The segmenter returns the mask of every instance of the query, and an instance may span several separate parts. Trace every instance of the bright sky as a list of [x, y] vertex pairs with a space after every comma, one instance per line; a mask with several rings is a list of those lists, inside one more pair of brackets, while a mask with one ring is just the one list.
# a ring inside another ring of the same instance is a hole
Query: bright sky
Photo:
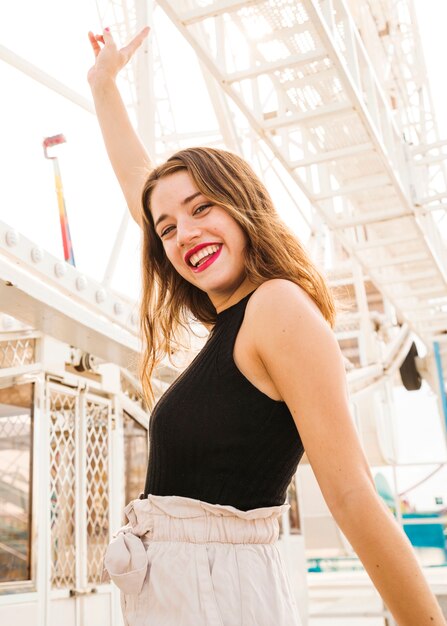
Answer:
[[[0, 218], [53, 254], [63, 257], [51, 161], [43, 159], [42, 139], [63, 132], [68, 142], [57, 149], [77, 267], [93, 278], [101, 280], [125, 206], [120, 190], [107, 160], [96, 121], [94, 117], [0, 60], [0, 82], [2, 86], [0, 125], [0, 170], [3, 174], [0, 189]], [[0, 43], [90, 99], [86, 73], [93, 61], [86, 31], [100, 29], [94, 0], [24, 0], [0, 4]], [[171, 86], [178, 131], [200, 130], [205, 126], [216, 129], [216, 122], [193, 61], [193, 54], [181, 40], [168, 22], [164, 20], [159, 40], [168, 80]], [[397, 389], [397, 418], [401, 435], [399, 441], [402, 460], [427, 460], [444, 456], [439, 419], [432, 391], [425, 389], [420, 392], [409, 394]], [[441, 136], [447, 138], [447, 92], [444, 68], [447, 51], [445, 28], [447, 21], [447, 5], [436, 0], [416, 0], [415, 3]], [[139, 292], [139, 232], [132, 219], [112, 286], [135, 299]], [[432, 507], [434, 495], [442, 495], [447, 506], [447, 471], [431, 479], [430, 489], [414, 491], [414, 499], [420, 507]], [[402, 469], [402, 490], [432, 468], [427, 467], [412, 470]], [[291, 204], [287, 197], [276, 190], [279, 205]], [[306, 233], [300, 228], [299, 233], [305, 239]]]

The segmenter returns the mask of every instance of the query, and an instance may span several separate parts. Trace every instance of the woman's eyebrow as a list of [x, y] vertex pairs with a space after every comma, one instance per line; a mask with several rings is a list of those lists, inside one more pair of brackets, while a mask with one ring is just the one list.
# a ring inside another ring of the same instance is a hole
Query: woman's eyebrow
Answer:
[[189, 196], [182, 201], [181, 204], [181, 205], [185, 205], [197, 197], [197, 196], [202, 195], [200, 191], [199, 191]]
[[155, 224], [155, 228], [157, 227], [159, 223], [168, 217], [169, 216], [165, 214], [161, 214], [163, 215], [160, 215]]

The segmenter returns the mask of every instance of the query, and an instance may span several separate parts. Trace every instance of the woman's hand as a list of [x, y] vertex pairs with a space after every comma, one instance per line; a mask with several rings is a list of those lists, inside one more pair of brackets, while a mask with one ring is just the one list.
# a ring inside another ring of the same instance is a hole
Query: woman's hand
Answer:
[[142, 43], [151, 29], [146, 26], [124, 47], [118, 49], [108, 28], [105, 28], [102, 35], [95, 35], [90, 31], [88, 35], [95, 57], [95, 64], [89, 71], [87, 77], [91, 87], [97, 80], [105, 78], [115, 80], [118, 73], [128, 62]]

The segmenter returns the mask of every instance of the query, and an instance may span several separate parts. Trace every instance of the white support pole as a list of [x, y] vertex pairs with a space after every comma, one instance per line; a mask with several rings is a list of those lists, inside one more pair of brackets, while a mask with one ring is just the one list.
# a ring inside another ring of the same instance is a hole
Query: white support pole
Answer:
[[353, 266], [353, 282], [355, 293], [356, 302], [360, 316], [360, 333], [361, 341], [359, 342], [360, 354], [360, 362], [361, 366], [366, 366], [375, 363], [381, 359], [377, 349], [378, 345], [375, 340], [372, 325], [370, 318], [363, 273], [360, 265], [354, 261]]
[[[33, 497], [33, 510], [36, 514], [34, 521], [36, 528], [36, 541], [32, 541], [33, 558], [37, 563], [36, 585], [40, 592], [38, 596], [39, 618], [37, 622], [39, 626], [47, 626], [50, 622], [51, 580], [51, 524], [49, 507], [51, 502], [50, 485], [49, 451], [50, 447], [49, 426], [50, 417], [48, 396], [44, 372], [41, 372], [35, 380], [34, 395], [34, 411], [33, 415], [34, 423], [33, 452], [33, 494], [39, 494], [39, 498]], [[36, 358], [40, 363], [42, 344], [40, 339], [36, 344]]]
[[[87, 391], [85, 386], [77, 391], [76, 406], [77, 408], [75, 426], [76, 458], [76, 469], [75, 490], [76, 496], [75, 515], [76, 525], [75, 523], [76, 541], [75, 539], [77, 572], [76, 588], [84, 592], [87, 588], [88, 549], [87, 544], [87, 524], [86, 501], [87, 495], [86, 466], [86, 452], [87, 442], [86, 438], [87, 424], [87, 412], [86, 401]], [[79, 609], [82, 609], [82, 598], [75, 597]], [[83, 626], [83, 621], [79, 620], [79, 626]]]
[[345, 32], [345, 38], [346, 54], [347, 66], [353, 81], [357, 89], [361, 92], [361, 76], [357, 51], [356, 40], [354, 33], [355, 26], [350, 14], [347, 12], [343, 20]]
[[[149, 154], [155, 155], [155, 97], [153, 81], [153, 75], [154, 61], [153, 52], [152, 39], [149, 35], [144, 41], [138, 53], [135, 57], [135, 87], [137, 98], [136, 107], [138, 132]], [[154, 0], [135, 0], [136, 22], [137, 32], [145, 26], [153, 24], [153, 10]]]
[[129, 223], [130, 217], [130, 211], [126, 208], [123, 213], [122, 218], [108, 262], [103, 278], [102, 283], [105, 287], [110, 287], [125, 237]]

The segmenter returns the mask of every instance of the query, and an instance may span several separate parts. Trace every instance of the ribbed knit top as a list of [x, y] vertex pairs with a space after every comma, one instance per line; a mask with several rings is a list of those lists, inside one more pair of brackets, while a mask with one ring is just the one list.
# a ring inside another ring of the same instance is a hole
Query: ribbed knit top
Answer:
[[152, 413], [149, 428], [149, 460], [144, 494], [185, 496], [215, 504], [230, 505], [245, 511], [254, 508], [276, 506], [284, 503], [287, 489], [304, 451], [303, 445], [292, 416], [286, 404], [272, 399], [255, 387], [238, 369], [232, 356], [236, 337], [243, 320], [250, 293], [237, 303], [218, 314], [216, 323], [201, 351], [158, 401]]

